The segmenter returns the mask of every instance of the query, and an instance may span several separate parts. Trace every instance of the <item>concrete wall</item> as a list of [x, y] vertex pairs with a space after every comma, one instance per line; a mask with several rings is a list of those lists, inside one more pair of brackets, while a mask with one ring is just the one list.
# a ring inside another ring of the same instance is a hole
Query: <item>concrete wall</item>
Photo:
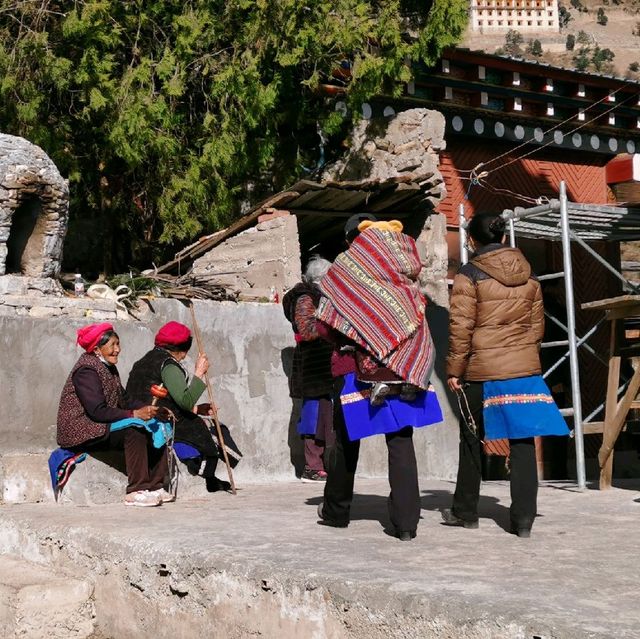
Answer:
[[[286, 372], [290, 365], [294, 344], [291, 329], [278, 304], [195, 302], [195, 309], [211, 364], [211, 377], [222, 421], [229, 425], [245, 456], [236, 472], [237, 483], [294, 479], [294, 466], [303, 462], [300, 440], [295, 432], [296, 412], [289, 397]], [[46, 457], [55, 446], [55, 420], [61, 388], [81, 350], [75, 345], [75, 330], [83, 323], [73, 319], [0, 316], [0, 386], [3, 398], [2, 415], [0, 422], [0, 483], [2, 499], [8, 502], [52, 499], [47, 477]], [[449, 423], [417, 431], [414, 438], [421, 475], [436, 478], [454, 477], [457, 461], [457, 431], [443, 387], [440, 367], [435, 384]], [[153, 304], [156, 314], [150, 323], [115, 322], [123, 347], [118, 367], [125, 382], [132, 364], [152, 346], [154, 333], [160, 325], [171, 319], [191, 324], [188, 308], [174, 300], [156, 300]], [[385, 476], [387, 467], [384, 438], [376, 437], [363, 442], [359, 472], [364, 476]], [[446, 310], [431, 304], [429, 311], [441, 367], [446, 349]], [[92, 460], [81, 465], [70, 483], [78, 482], [83, 475], [91, 474], [99, 462]], [[121, 481], [120, 491], [124, 491], [125, 477], [109, 475], [112, 489]], [[109, 501], [104, 495], [98, 501]], [[217, 474], [224, 478], [224, 469]]]

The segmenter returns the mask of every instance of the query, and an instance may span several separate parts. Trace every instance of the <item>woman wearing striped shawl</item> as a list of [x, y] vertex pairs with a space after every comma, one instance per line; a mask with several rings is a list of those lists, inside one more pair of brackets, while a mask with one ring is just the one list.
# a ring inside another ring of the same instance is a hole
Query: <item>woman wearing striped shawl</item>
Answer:
[[[414, 240], [401, 232], [403, 226], [397, 221], [383, 223], [355, 216], [347, 222], [346, 230], [349, 249], [339, 255], [320, 285], [323, 296], [316, 315], [325, 330], [320, 333], [336, 342], [333, 371], [336, 381], [334, 399], [334, 422], [337, 444], [324, 454], [328, 475], [323, 502], [318, 511], [321, 523], [338, 527], [348, 526], [360, 438], [376, 434], [385, 434], [389, 453], [389, 513], [397, 538], [409, 540], [415, 537], [420, 511], [420, 503], [416, 461], [412, 438], [413, 429], [441, 421], [441, 412], [429, 380], [433, 368], [435, 352], [425, 316], [425, 301], [416, 284], [421, 265]], [[380, 390], [380, 384], [367, 383], [363, 380], [380, 381], [387, 390], [371, 401], [373, 391]], [[351, 229], [358, 229], [353, 238], [348, 237]]]

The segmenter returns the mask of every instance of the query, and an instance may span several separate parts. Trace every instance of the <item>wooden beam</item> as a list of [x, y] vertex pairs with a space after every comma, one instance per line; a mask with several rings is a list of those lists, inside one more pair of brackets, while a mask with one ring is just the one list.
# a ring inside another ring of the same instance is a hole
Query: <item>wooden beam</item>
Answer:
[[[290, 213], [299, 216], [337, 217], [347, 218], [353, 215], [369, 213], [371, 211], [363, 210], [333, 211], [326, 210], [288, 209]], [[375, 213], [379, 217], [384, 216], [390, 219], [394, 219], [402, 217], [408, 217], [412, 215], [412, 211], [402, 212], [396, 212], [392, 213]]]
[[618, 404], [615, 412], [611, 418], [605, 418], [605, 423], [603, 437], [603, 443], [598, 455], [598, 458], [601, 471], [600, 480], [600, 489], [610, 488], [611, 482], [612, 456], [615, 443], [621, 431], [632, 403], [640, 390], [640, 368], [633, 373], [629, 386], [622, 399]]
[[619, 353], [620, 333], [623, 328], [621, 320], [611, 321], [610, 344], [607, 389], [605, 408], [605, 418], [603, 426], [603, 441], [601, 451], [608, 449], [608, 453], [605, 460], [600, 463], [600, 490], [608, 489], [611, 485], [613, 462], [613, 447], [618, 436], [613, 434], [614, 420], [618, 403], [617, 392], [620, 376], [621, 357]]

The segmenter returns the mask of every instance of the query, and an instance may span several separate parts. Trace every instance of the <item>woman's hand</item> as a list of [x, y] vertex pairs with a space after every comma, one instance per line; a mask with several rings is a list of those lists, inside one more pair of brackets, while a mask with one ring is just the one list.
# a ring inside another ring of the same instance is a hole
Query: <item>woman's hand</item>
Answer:
[[458, 392], [462, 390], [462, 386], [458, 377], [452, 376], [448, 378], [447, 382], [449, 389], [453, 392]]
[[158, 411], [158, 407], [156, 406], [149, 405], [133, 410], [133, 417], [147, 421], [151, 419], [155, 416]]
[[199, 415], [205, 415], [212, 416], [214, 415], [214, 411], [210, 403], [204, 403], [203, 404], [199, 404], [196, 408], [195, 412]]
[[209, 366], [209, 362], [206, 353], [199, 353], [198, 357], [196, 361], [194, 375], [199, 378], [203, 378], [208, 370]]

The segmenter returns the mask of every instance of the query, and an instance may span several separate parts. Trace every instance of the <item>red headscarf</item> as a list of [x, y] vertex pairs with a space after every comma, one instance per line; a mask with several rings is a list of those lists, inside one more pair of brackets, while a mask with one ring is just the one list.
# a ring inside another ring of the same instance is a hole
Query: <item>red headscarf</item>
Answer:
[[191, 337], [191, 332], [189, 328], [183, 324], [174, 321], [170, 321], [161, 327], [155, 337], [155, 346], [177, 345], [185, 343]]
[[95, 349], [103, 335], [108, 331], [112, 331], [114, 326], [110, 323], [104, 322], [106, 323], [93, 324], [77, 329], [77, 344], [83, 348], [86, 352], [90, 353]]

